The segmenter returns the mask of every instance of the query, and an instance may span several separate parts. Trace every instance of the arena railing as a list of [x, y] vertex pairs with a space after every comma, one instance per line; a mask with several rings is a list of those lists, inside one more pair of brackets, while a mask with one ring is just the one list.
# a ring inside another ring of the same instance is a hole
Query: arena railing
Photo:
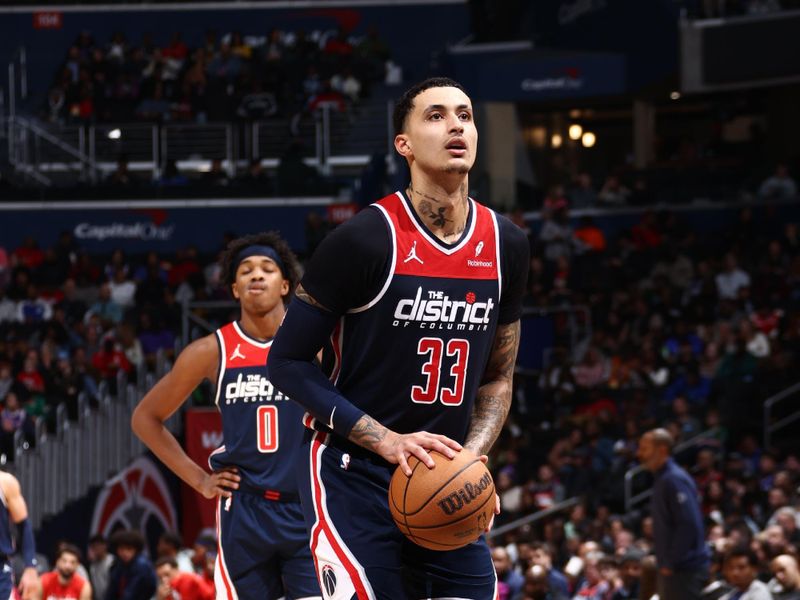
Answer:
[[527, 515], [503, 525], [494, 528], [486, 535], [491, 539], [532, 524], [536, 522], [558, 513], [563, 512], [582, 502], [582, 498], [576, 496], [562, 501], [549, 508]]
[[782, 429], [800, 419], [800, 409], [797, 410], [773, 422], [774, 415], [776, 406], [789, 399], [795, 398], [800, 389], [800, 381], [767, 399], [764, 403], [764, 429], [763, 440], [765, 449], [770, 449], [773, 441], [773, 437], [776, 432]]
[[[626, 512], [631, 511], [634, 507], [648, 498], [652, 495], [652, 488], [649, 488], [637, 494], [633, 493], [634, 478], [639, 475], [645, 472], [644, 466], [638, 465], [627, 470], [624, 477], [624, 503]], [[673, 449], [673, 455], [678, 455], [686, 450], [697, 446], [704, 445], [718, 436], [721, 432], [721, 428], [715, 427], [702, 432], [691, 438], [677, 445]]]
[[[154, 373], [144, 373], [131, 380], [120, 370], [115, 381], [116, 392], [105, 381], [100, 385], [96, 408], [92, 408], [89, 396], [85, 392], [79, 396], [77, 421], [68, 420], [66, 404], [57, 405], [54, 432], [48, 432], [43, 419], [37, 419], [34, 436], [34, 445], [30, 445], [20, 430], [15, 435], [15, 455], [13, 464], [6, 465], [19, 479], [28, 504], [29, 513], [33, 526], [38, 529], [48, 517], [58, 514], [69, 502], [79, 499], [92, 487], [101, 486], [144, 451], [144, 447], [130, 428], [130, 417], [134, 408], [142, 397], [171, 366], [164, 353], [159, 352]], [[166, 423], [167, 428], [175, 433], [179, 432], [182, 422], [180, 413], [175, 413]]]

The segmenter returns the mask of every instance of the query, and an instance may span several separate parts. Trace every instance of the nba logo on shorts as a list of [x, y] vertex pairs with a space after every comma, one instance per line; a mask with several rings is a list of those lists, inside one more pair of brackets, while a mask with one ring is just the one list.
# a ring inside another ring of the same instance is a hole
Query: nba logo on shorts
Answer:
[[337, 582], [335, 571], [331, 565], [326, 565], [322, 567], [321, 576], [321, 581], [327, 596], [332, 597], [335, 593]]

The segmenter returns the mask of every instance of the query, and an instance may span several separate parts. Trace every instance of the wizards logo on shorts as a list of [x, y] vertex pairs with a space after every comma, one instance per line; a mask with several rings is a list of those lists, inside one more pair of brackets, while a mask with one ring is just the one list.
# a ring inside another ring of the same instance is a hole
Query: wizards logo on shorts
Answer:
[[337, 582], [337, 578], [334, 569], [331, 565], [324, 565], [321, 571], [321, 581], [327, 596], [332, 597], [335, 593]]
[[141, 456], [117, 475], [106, 482], [96, 501], [90, 530], [91, 534], [99, 533], [107, 537], [119, 528], [132, 529], [143, 532], [151, 530], [153, 525], [158, 524], [159, 529], [173, 531], [177, 529], [176, 510], [166, 482], [158, 467], [150, 460]]

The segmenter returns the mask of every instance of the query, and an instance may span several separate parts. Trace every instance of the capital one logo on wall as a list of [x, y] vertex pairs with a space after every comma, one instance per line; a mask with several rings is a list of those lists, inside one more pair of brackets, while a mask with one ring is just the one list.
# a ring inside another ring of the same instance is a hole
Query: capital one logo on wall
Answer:
[[120, 529], [132, 529], [143, 532], [148, 530], [148, 524], [155, 520], [164, 530], [173, 531], [177, 530], [176, 510], [166, 481], [156, 465], [146, 457], [140, 457], [116, 476], [108, 480], [99, 494], [94, 508], [91, 526], [91, 535], [98, 533], [107, 536]]

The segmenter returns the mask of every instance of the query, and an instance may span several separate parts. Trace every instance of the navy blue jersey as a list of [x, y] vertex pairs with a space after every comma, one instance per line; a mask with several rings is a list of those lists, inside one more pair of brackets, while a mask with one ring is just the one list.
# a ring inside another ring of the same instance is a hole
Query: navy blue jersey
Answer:
[[8, 510], [6, 496], [0, 486], [0, 554], [10, 557], [15, 551], [14, 542], [12, 536], [12, 522], [10, 514]]
[[234, 322], [216, 330], [216, 337], [219, 348], [220, 362], [216, 385], [216, 404], [221, 413], [223, 430], [223, 445], [211, 454], [208, 461], [214, 470], [227, 466], [238, 466], [243, 486], [253, 489], [296, 493], [297, 487], [294, 469], [294, 456], [302, 441], [302, 409], [275, 388], [264, 375], [269, 352], [272, 341], [264, 342], [250, 337]]
[[[354, 405], [399, 434], [423, 430], [443, 434], [463, 443], [472, 414], [472, 407], [489, 358], [498, 323], [509, 323], [519, 318], [527, 270], [527, 240], [522, 232], [506, 220], [502, 234], [496, 213], [470, 199], [466, 229], [458, 242], [448, 245], [431, 234], [415, 213], [407, 199], [399, 192], [382, 199], [329, 236], [318, 249], [303, 278], [304, 289], [321, 304], [341, 316], [331, 340], [335, 360], [331, 377], [339, 391]], [[305, 425], [321, 430], [325, 427], [307, 415]], [[523, 259], [507, 260], [506, 253]], [[367, 249], [369, 239], [378, 241]]]

